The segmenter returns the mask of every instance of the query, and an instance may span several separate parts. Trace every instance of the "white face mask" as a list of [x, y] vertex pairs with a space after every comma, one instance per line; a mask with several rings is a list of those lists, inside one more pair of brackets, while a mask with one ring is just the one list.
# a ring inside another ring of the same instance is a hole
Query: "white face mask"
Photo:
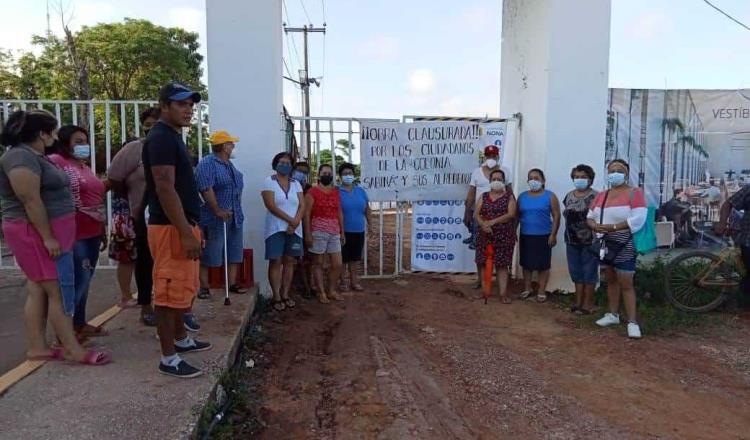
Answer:
[[490, 186], [491, 190], [496, 191], [504, 191], [505, 189], [505, 183], [501, 181], [491, 181]]
[[77, 159], [85, 159], [89, 158], [91, 153], [91, 149], [90, 145], [86, 144], [80, 144], [74, 146], [73, 151], [73, 157]]
[[487, 167], [491, 169], [496, 167], [497, 165], [497, 160], [493, 159], [487, 159], [484, 164]]

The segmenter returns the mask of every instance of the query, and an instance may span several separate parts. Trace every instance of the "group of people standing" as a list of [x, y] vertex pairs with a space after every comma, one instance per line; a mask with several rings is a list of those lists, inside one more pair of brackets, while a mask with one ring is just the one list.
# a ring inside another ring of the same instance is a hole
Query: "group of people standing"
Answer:
[[[8, 149], [0, 159], [0, 203], [4, 238], [29, 283], [25, 314], [29, 343], [27, 353], [28, 359], [71, 360], [91, 365], [102, 365], [111, 362], [111, 352], [83, 347], [89, 337], [107, 335], [104, 329], [87, 324], [86, 309], [89, 287], [101, 252], [108, 248], [109, 257], [118, 262], [117, 276], [120, 289], [120, 308], [141, 306], [140, 322], [157, 328], [162, 354], [158, 371], [175, 377], [194, 377], [202, 373], [179, 356], [183, 354], [211, 349], [211, 344], [193, 339], [187, 332], [201, 329], [191, 309], [197, 292], [203, 298], [209, 297], [207, 269], [223, 265], [223, 248], [226, 241], [232, 293], [242, 294], [247, 291], [236, 284], [238, 264], [242, 262], [242, 175], [229, 160], [238, 139], [221, 130], [210, 135], [212, 153], [203, 158], [196, 168], [183, 140], [182, 129], [192, 124], [193, 107], [202, 97], [180, 83], [169, 83], [160, 89], [159, 106], [147, 109], [139, 115], [146, 137], [126, 143], [114, 157], [105, 178], [98, 177], [92, 169], [88, 131], [78, 126], [61, 126], [52, 114], [43, 110], [18, 111], [10, 115], [0, 140]], [[112, 189], [112, 222], [107, 237], [105, 194]], [[53, 324], [58, 343], [49, 346], [45, 333], [47, 319]], [[137, 302], [133, 300], [130, 285], [134, 273], [138, 292]]]
[[[230, 160], [239, 139], [222, 130], [210, 135], [211, 151], [195, 168], [183, 138], [182, 129], [191, 125], [194, 106], [202, 97], [180, 83], [169, 83], [160, 89], [159, 106], [145, 110], [139, 117], [146, 136], [128, 143], [115, 156], [105, 178], [97, 176], [90, 165], [91, 149], [87, 130], [76, 126], [59, 127], [55, 116], [43, 110], [18, 111], [9, 116], [0, 140], [9, 148], [0, 159], [0, 200], [3, 236], [29, 281], [25, 313], [29, 342], [27, 356], [31, 359], [68, 359], [95, 366], [111, 362], [111, 353], [82, 347], [88, 337], [107, 335], [104, 329], [87, 324], [86, 307], [89, 289], [100, 252], [108, 248], [109, 257], [117, 261], [121, 308], [141, 306], [140, 322], [157, 328], [162, 353], [158, 371], [175, 377], [194, 377], [202, 373], [179, 355], [211, 349], [211, 343], [196, 340], [186, 332], [201, 329], [192, 311], [195, 298], [209, 298], [208, 269], [222, 265], [226, 251], [231, 293], [246, 293], [237, 283], [238, 266], [243, 260], [243, 175]], [[621, 296], [628, 314], [628, 336], [639, 338], [633, 283], [636, 255], [632, 237], [646, 222], [646, 209], [642, 190], [628, 186], [629, 166], [624, 160], [613, 160], [608, 167], [609, 190], [598, 193], [591, 188], [596, 174], [589, 165], [577, 165], [570, 174], [574, 188], [560, 201], [546, 186], [544, 171], [532, 168], [527, 174], [529, 190], [515, 197], [510, 185], [508, 172], [499, 166], [499, 152], [496, 146], [486, 147], [484, 164], [474, 171], [466, 204], [480, 282], [486, 266], [497, 272], [497, 291], [503, 303], [510, 303], [508, 275], [518, 234], [524, 289], [520, 297], [545, 302], [551, 259], [561, 221], [565, 217], [565, 237], [570, 275], [576, 286], [575, 314], [591, 314], [600, 265], [605, 270], [610, 309], [597, 323], [604, 326], [620, 323], [618, 312]], [[303, 281], [307, 293], [316, 295], [320, 303], [343, 300], [342, 292], [364, 290], [359, 281], [360, 261], [372, 217], [366, 192], [356, 184], [355, 166], [347, 162], [338, 167], [338, 184], [331, 164], [320, 164], [313, 185], [308, 162], [295, 162], [290, 153], [278, 153], [271, 162], [273, 173], [266, 179], [260, 195], [267, 210], [265, 225], [265, 249], [274, 308], [279, 311], [297, 306], [289, 294], [296, 273]], [[105, 193], [113, 191], [111, 237], [106, 235]], [[44, 335], [48, 318], [55, 330], [59, 344], [49, 346]], [[129, 284], [134, 273], [138, 292], [137, 302], [133, 300]]]
[[[92, 169], [88, 131], [78, 126], [61, 126], [53, 115], [45, 110], [18, 111], [9, 116], [0, 140], [9, 148], [0, 159], [0, 200], [3, 234], [17, 262], [29, 281], [25, 314], [29, 339], [29, 359], [72, 360], [96, 366], [111, 362], [111, 352], [82, 347], [89, 337], [106, 336], [105, 329], [87, 324], [86, 305], [91, 282], [101, 252], [108, 248], [108, 256], [116, 262], [121, 308], [140, 306], [140, 323], [156, 327], [162, 354], [157, 371], [184, 379], [203, 373], [180, 356], [210, 349], [212, 345], [189, 336], [201, 327], [192, 311], [195, 298], [210, 298], [208, 268], [222, 266], [226, 254], [231, 292], [239, 295], [247, 291], [237, 284], [238, 266], [243, 262], [243, 175], [230, 160], [239, 139], [222, 130], [210, 135], [211, 152], [195, 166], [183, 139], [182, 129], [192, 124], [193, 107], [202, 97], [180, 83], [169, 83], [160, 89], [159, 106], [146, 109], [139, 115], [145, 136], [126, 143], [114, 157], [105, 177], [98, 177]], [[366, 193], [355, 184], [355, 167], [347, 162], [339, 167], [340, 185], [336, 187], [331, 165], [319, 165], [317, 185], [309, 185], [310, 167], [305, 161], [294, 164], [291, 155], [281, 152], [272, 161], [273, 174], [266, 179], [261, 195], [268, 212], [265, 224], [266, 250], [275, 310], [296, 307], [289, 293], [296, 269], [305, 281], [306, 291], [315, 292], [321, 304], [344, 299], [340, 292], [364, 290], [359, 282], [359, 265], [371, 214]], [[54, 327], [59, 343], [49, 346], [45, 334], [47, 317]], [[105, 195], [112, 190], [112, 218], [108, 237]], [[135, 301], [131, 289], [133, 274], [139, 292]]]
[[499, 149], [491, 144], [484, 150], [485, 162], [473, 172], [467, 200], [467, 225], [473, 233], [478, 275], [477, 288], [481, 287], [488, 258], [492, 258], [497, 280], [497, 293], [504, 304], [512, 303], [508, 291], [508, 278], [518, 235], [520, 265], [523, 270], [524, 288], [520, 296], [524, 299], [535, 297], [538, 302], [546, 302], [552, 249], [557, 245], [557, 235], [563, 217], [565, 221], [564, 235], [569, 273], [575, 286], [575, 301], [570, 311], [577, 314], [591, 314], [594, 307], [594, 291], [599, 279], [600, 267], [604, 270], [608, 295], [608, 311], [596, 323], [601, 326], [620, 324], [619, 310], [621, 298], [626, 310], [628, 337], [641, 338], [641, 331], [636, 319], [636, 297], [633, 285], [637, 256], [633, 237], [645, 224], [648, 215], [643, 190], [629, 186], [629, 164], [618, 158], [609, 163], [607, 179], [609, 189], [599, 193], [592, 188], [595, 177], [593, 168], [584, 164], [578, 165], [572, 169], [570, 176], [573, 188], [562, 199], [562, 209], [558, 197], [546, 187], [546, 179], [543, 170], [534, 168], [527, 173], [528, 189], [515, 198], [506, 171], [499, 166]]
[[[335, 185], [332, 165], [322, 163], [318, 169], [318, 181], [316, 185], [309, 184], [310, 174], [309, 163], [299, 162], [293, 165], [293, 158], [288, 152], [276, 154], [271, 163], [274, 174], [266, 178], [262, 192], [263, 201], [267, 211], [265, 225], [265, 256], [269, 263], [268, 275], [273, 295], [273, 307], [279, 311], [295, 307], [295, 302], [289, 295], [296, 269], [309, 293], [315, 292], [320, 303], [343, 300], [341, 293], [349, 290], [358, 291], [364, 290], [359, 281], [359, 268], [371, 213], [367, 196], [364, 190], [355, 184], [354, 166], [348, 162], [339, 166], [338, 171], [341, 181], [340, 186]], [[327, 262], [328, 266], [327, 278], [323, 272]]]

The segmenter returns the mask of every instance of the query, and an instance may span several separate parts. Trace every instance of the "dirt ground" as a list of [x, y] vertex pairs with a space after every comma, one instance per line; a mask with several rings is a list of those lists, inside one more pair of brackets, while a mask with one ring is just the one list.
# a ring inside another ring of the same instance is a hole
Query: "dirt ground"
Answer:
[[623, 329], [597, 329], [590, 322], [572, 316], [556, 303], [539, 304], [517, 300], [505, 306], [495, 296], [488, 305], [472, 298], [471, 279], [443, 276], [414, 275], [394, 281], [367, 281], [365, 293], [349, 294], [344, 302], [326, 306], [304, 299], [293, 311], [272, 312], [260, 322], [266, 339], [253, 354], [257, 360], [257, 395], [253, 395], [255, 426], [264, 426], [256, 436], [263, 439], [581, 439], [667, 438], [682, 439], [750, 439], [750, 320], [747, 315], [700, 335], [648, 336], [638, 342], [626, 339]]

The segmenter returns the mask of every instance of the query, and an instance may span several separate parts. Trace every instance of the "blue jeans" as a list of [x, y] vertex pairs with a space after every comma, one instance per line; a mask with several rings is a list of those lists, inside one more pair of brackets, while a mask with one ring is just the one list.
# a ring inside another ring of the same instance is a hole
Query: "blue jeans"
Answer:
[[90, 283], [98, 260], [101, 242], [101, 236], [99, 236], [76, 241], [73, 248], [74, 278], [75, 276], [75, 310], [73, 322], [75, 327], [82, 327], [86, 325], [86, 305]]
[[[202, 228], [205, 245], [201, 257], [201, 265], [207, 267], [221, 267], [224, 263], [224, 233], [223, 224], [220, 223], [212, 226], [205, 226]], [[243, 262], [243, 229], [242, 225], [236, 226], [232, 220], [227, 225], [227, 256], [230, 264], [238, 264]]]
[[76, 296], [74, 270], [74, 260], [72, 252], [63, 252], [55, 261], [58, 277], [58, 281], [60, 289], [64, 314], [70, 317], [74, 316], [76, 305]]
[[599, 262], [596, 256], [589, 250], [587, 246], [566, 244], [568, 268], [572, 281], [576, 284], [584, 284], [595, 285], [598, 281]]

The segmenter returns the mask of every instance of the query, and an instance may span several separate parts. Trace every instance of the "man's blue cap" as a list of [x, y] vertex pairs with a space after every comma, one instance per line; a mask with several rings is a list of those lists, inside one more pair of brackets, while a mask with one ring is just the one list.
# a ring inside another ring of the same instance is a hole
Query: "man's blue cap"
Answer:
[[160, 89], [159, 96], [160, 101], [166, 102], [173, 101], [178, 101], [190, 99], [195, 103], [201, 102], [201, 97], [200, 93], [192, 91], [189, 87], [177, 82], [172, 82], [165, 85]]

